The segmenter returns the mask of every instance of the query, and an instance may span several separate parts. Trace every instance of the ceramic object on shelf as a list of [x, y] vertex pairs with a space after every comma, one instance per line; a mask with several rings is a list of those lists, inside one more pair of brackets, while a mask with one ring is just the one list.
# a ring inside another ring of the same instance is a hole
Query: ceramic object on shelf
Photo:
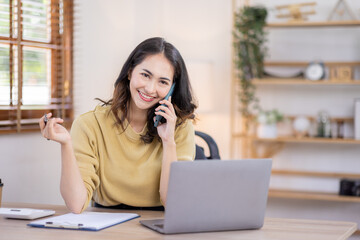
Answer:
[[277, 129], [277, 124], [275, 123], [271, 124], [267, 124], [263, 123], [264, 124], [259, 124], [257, 128], [257, 137], [262, 138], [277, 138], [278, 134]]
[[299, 116], [295, 118], [293, 122], [293, 127], [296, 137], [303, 137], [307, 135], [309, 131], [310, 127], [310, 121], [307, 117], [303, 116]]
[[307, 67], [305, 70], [305, 78], [312, 81], [317, 81], [323, 79], [325, 75], [325, 67], [324, 63], [320, 62], [311, 62]]

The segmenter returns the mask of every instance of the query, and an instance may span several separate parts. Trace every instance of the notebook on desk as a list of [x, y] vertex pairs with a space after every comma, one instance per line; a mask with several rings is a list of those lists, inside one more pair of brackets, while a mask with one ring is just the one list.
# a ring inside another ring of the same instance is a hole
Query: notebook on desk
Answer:
[[165, 219], [145, 220], [140, 221], [141, 224], [156, 231], [166, 234], [230, 230], [257, 229], [263, 227], [266, 206], [271, 169], [272, 159], [252, 159], [250, 160], [208, 160], [189, 162], [175, 162], [171, 164], [171, 168], [165, 215]]

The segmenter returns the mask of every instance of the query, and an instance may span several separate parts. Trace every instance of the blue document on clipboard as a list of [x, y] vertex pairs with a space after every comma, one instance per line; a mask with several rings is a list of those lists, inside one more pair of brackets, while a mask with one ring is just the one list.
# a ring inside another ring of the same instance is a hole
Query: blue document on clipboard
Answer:
[[102, 229], [110, 227], [130, 220], [139, 217], [139, 214], [129, 213], [119, 213], [97, 212], [85, 212], [80, 214], [76, 214], [70, 213], [58, 216], [48, 218], [31, 222], [27, 225], [34, 227], [65, 229], [83, 230], [92, 231], [98, 231]]

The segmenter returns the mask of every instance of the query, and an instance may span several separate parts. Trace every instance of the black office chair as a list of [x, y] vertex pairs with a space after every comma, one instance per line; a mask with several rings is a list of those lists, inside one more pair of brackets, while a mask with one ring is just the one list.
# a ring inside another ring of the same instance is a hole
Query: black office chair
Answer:
[[207, 147], [209, 150], [209, 156], [206, 156], [205, 153], [204, 148], [196, 144], [196, 153], [195, 160], [205, 160], [210, 159], [219, 160], [220, 158], [218, 147], [215, 141], [212, 137], [207, 134], [203, 132], [197, 131], [195, 131], [195, 135], [199, 137], [204, 140], [207, 145]]

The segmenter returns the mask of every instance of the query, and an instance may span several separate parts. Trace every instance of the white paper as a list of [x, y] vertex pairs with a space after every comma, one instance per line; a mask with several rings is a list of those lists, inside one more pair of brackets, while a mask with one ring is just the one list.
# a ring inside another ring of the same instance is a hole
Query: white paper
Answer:
[[139, 216], [138, 214], [128, 213], [117, 213], [95, 212], [85, 212], [80, 214], [76, 214], [70, 213], [58, 216], [48, 218], [32, 222], [28, 225], [33, 226], [43, 226], [52, 227], [47, 223], [53, 223], [54, 227], [61, 226], [76, 226], [82, 225], [78, 229], [98, 230], [135, 218]]

